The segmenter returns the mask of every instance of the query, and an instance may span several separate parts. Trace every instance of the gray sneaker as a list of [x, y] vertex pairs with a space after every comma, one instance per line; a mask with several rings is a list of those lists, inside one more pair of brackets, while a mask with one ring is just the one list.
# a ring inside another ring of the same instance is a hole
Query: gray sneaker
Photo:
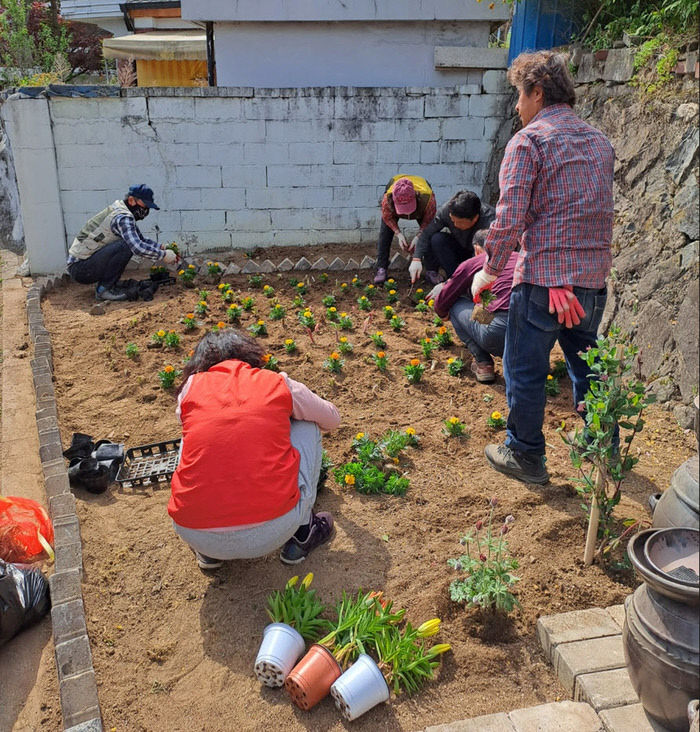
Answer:
[[491, 444], [485, 447], [485, 456], [492, 468], [503, 474], [526, 483], [543, 485], [549, 482], [549, 476], [544, 465], [544, 461], [542, 457], [515, 452], [504, 444], [499, 445]]
[[127, 299], [127, 293], [123, 291], [118, 291], [112, 288], [108, 288], [100, 285], [97, 285], [95, 293], [95, 299], [99, 301], [123, 301]]

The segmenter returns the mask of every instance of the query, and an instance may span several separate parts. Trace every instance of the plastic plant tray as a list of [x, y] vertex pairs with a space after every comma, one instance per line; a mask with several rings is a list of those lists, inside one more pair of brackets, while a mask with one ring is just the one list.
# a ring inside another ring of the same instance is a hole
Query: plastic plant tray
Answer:
[[177, 466], [179, 456], [180, 438], [139, 446], [128, 449], [116, 479], [123, 487], [137, 487], [169, 481]]

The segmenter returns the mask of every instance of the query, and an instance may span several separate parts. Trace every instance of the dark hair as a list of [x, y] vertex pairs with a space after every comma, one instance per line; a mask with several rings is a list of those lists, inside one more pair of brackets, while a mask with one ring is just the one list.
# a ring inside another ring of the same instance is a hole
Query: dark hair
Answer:
[[487, 237], [488, 233], [488, 228], [484, 229], [480, 229], [474, 233], [472, 240], [472, 244], [483, 246]]
[[213, 366], [225, 360], [236, 359], [258, 368], [262, 366], [264, 351], [257, 340], [235, 329], [227, 329], [217, 332], [209, 332], [202, 337], [195, 348], [194, 353], [183, 369], [182, 382], [178, 390], [178, 394], [189, 377], [195, 373], [205, 372]]
[[458, 218], [463, 218], [470, 219], [479, 214], [481, 207], [481, 202], [477, 194], [471, 191], [461, 190], [452, 197], [448, 203], [448, 212]]
[[573, 107], [575, 102], [575, 94], [573, 80], [567, 66], [566, 56], [550, 51], [540, 51], [532, 53], [522, 53], [513, 61], [508, 73], [508, 81], [518, 89], [523, 91], [529, 97], [535, 86], [540, 86], [543, 91], [545, 107], [555, 104], [564, 103]]

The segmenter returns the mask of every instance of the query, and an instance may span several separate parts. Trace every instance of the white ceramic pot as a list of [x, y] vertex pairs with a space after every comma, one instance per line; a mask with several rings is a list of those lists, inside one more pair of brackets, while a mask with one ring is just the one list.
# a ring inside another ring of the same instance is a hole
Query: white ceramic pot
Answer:
[[274, 623], [267, 626], [264, 630], [263, 639], [256, 660], [254, 668], [255, 674], [259, 681], [266, 686], [274, 688], [283, 686], [285, 679], [304, 651], [305, 645], [303, 637], [292, 627], [283, 623]]
[[365, 654], [361, 654], [353, 665], [334, 682], [330, 692], [335, 701], [336, 706], [348, 722], [354, 720], [378, 704], [389, 700], [390, 692], [388, 686], [379, 668], [372, 658]]

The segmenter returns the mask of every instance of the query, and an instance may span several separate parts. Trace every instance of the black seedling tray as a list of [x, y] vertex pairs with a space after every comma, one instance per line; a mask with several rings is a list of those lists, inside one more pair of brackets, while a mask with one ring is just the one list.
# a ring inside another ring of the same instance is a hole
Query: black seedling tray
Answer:
[[180, 438], [136, 447], [128, 449], [116, 479], [124, 487], [131, 487], [143, 486], [169, 481], [177, 466], [180, 444]]

